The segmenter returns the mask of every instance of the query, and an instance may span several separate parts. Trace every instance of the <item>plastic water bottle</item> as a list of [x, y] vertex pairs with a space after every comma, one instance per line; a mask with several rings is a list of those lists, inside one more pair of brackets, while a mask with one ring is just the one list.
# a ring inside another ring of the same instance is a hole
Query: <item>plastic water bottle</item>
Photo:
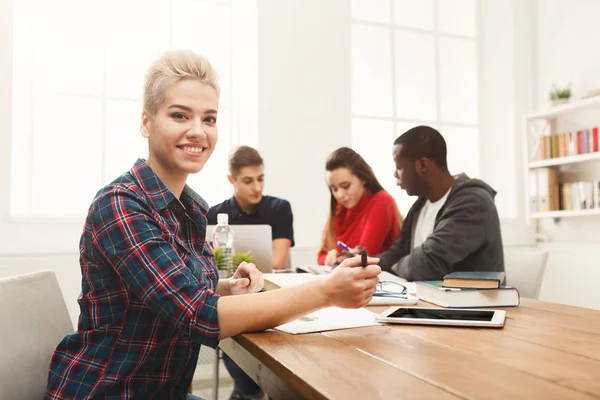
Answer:
[[228, 222], [228, 214], [220, 213], [217, 216], [217, 225], [215, 225], [212, 236], [212, 242], [213, 248], [219, 248], [223, 249], [224, 257], [226, 261], [226, 267], [229, 272], [232, 268], [232, 257], [234, 253], [234, 233]]

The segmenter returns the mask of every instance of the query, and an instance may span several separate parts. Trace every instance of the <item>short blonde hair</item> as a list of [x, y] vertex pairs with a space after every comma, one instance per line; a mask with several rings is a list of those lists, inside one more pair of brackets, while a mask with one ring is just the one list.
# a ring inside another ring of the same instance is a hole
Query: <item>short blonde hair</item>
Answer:
[[143, 103], [144, 109], [152, 115], [155, 115], [159, 107], [164, 100], [164, 94], [167, 88], [182, 80], [190, 79], [212, 86], [219, 97], [220, 89], [218, 83], [218, 76], [216, 71], [206, 57], [189, 50], [166, 51], [156, 59], [147, 71], [144, 84]]

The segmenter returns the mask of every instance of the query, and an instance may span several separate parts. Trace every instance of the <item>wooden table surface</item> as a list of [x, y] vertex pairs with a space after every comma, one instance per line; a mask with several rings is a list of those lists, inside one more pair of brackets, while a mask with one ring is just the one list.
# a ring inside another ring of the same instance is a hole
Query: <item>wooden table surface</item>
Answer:
[[[261, 385], [271, 399], [420, 399], [600, 399], [600, 311], [544, 302], [522, 298], [519, 308], [508, 308], [504, 329], [492, 329], [398, 325], [387, 325], [300, 335], [291, 335], [275, 331], [239, 335], [221, 342], [221, 348]], [[373, 311], [380, 312], [388, 307], [370, 307]]]

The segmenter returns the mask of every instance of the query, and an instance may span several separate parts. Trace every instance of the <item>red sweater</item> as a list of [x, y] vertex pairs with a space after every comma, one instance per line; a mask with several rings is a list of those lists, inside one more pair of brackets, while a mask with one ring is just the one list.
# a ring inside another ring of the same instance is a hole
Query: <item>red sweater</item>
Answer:
[[[333, 227], [337, 241], [342, 241], [351, 248], [361, 245], [366, 248], [369, 255], [376, 255], [390, 248], [393, 241], [400, 232], [400, 223], [395, 202], [391, 195], [382, 189], [373, 196], [367, 190], [355, 207], [348, 209], [338, 204], [337, 210], [333, 220]], [[318, 256], [318, 263], [323, 266], [328, 249], [321, 249]], [[338, 247], [338, 252], [343, 250]]]

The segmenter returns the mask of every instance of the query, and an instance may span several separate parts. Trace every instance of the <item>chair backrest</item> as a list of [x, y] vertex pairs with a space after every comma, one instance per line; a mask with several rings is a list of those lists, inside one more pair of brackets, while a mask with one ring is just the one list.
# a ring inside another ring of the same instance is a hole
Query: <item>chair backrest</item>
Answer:
[[54, 271], [43, 271], [34, 273], [0, 279], [0, 400], [19, 399], [40, 399], [44, 397], [50, 359], [57, 345], [67, 333], [73, 332], [73, 326]]
[[506, 249], [504, 253], [504, 257], [506, 277], [506, 284], [517, 288], [521, 296], [524, 297], [538, 299], [548, 257], [548, 252], [511, 249]]

